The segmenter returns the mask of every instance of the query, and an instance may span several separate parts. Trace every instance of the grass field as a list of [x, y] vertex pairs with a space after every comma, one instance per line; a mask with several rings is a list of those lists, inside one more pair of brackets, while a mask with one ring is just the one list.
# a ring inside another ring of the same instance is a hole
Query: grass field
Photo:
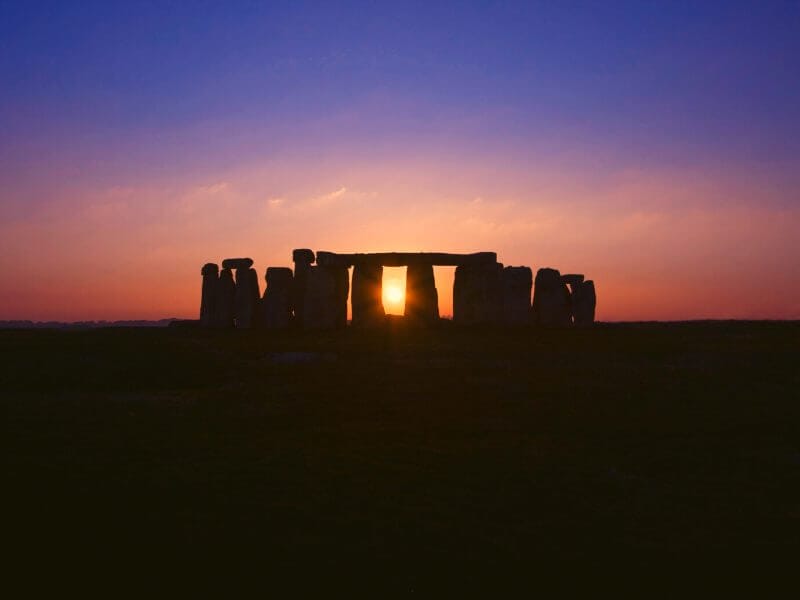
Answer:
[[519, 574], [530, 564], [573, 562], [624, 556], [628, 564], [672, 557], [792, 555], [800, 549], [800, 323], [714, 322], [707, 323], [602, 325], [590, 330], [407, 330], [396, 324], [376, 332], [301, 333], [223, 332], [171, 329], [110, 329], [87, 331], [0, 331], [0, 385], [5, 424], [6, 490], [20, 553], [118, 552], [133, 549], [149, 553], [246, 553], [278, 569], [309, 565], [336, 570], [355, 563], [410, 587], [447, 568], [466, 578], [493, 569]]

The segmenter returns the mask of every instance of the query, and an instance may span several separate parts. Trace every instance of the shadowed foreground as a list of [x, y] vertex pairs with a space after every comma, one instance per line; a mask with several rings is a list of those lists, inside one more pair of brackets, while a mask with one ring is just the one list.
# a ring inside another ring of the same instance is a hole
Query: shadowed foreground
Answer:
[[406, 331], [395, 324], [384, 331], [266, 334], [262, 332], [182, 330], [0, 331], [0, 355], [8, 489], [19, 551], [45, 559], [78, 560], [76, 552], [228, 556], [242, 553], [270, 568], [331, 569], [357, 564], [362, 571], [409, 587], [454, 568], [463, 582], [495, 570], [519, 574], [546, 560], [562, 564], [625, 557], [625, 565], [683, 556], [790, 556], [800, 548], [800, 439], [797, 356], [799, 323], [696, 323], [601, 326], [591, 330], [543, 331], [464, 330]]

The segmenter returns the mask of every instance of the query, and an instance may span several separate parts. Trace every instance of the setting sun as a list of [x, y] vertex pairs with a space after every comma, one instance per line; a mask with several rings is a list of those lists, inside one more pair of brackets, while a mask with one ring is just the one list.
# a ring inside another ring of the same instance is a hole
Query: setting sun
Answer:
[[393, 307], [401, 307], [404, 302], [404, 290], [395, 282], [384, 287], [383, 291], [384, 303]]

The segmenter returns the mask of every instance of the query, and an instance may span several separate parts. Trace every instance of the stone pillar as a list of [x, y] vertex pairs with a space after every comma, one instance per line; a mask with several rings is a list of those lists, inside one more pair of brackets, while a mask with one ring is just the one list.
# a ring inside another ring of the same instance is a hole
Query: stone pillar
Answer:
[[346, 267], [329, 267], [335, 282], [334, 309], [335, 307], [335, 327], [341, 329], [346, 328], [347, 324], [347, 302], [350, 290], [349, 269]]
[[579, 283], [572, 287], [572, 306], [574, 318], [574, 324], [577, 326], [589, 326], [593, 324], [595, 319], [596, 299], [596, 295], [593, 281], [590, 280]]
[[570, 292], [570, 323], [574, 323], [575, 315], [575, 310], [574, 303], [576, 290], [581, 286], [584, 281], [584, 274], [563, 274], [561, 277], [561, 282], [569, 286]]
[[425, 324], [435, 323], [439, 320], [438, 297], [432, 264], [417, 264], [413, 263], [407, 266], [406, 281], [405, 304], [404, 314], [407, 320], [414, 323]]
[[503, 302], [501, 273], [502, 275], [502, 263], [483, 265], [463, 265], [456, 268], [453, 293], [454, 299], [454, 322], [470, 325], [475, 324], [491, 324], [500, 322], [502, 318]]
[[295, 249], [293, 252], [293, 261], [295, 265], [292, 294], [292, 307], [295, 324], [300, 327], [304, 327], [304, 305], [306, 294], [306, 283], [309, 271], [315, 260], [315, 256], [313, 251], [309, 249]]
[[358, 326], [367, 325], [372, 325], [383, 322], [385, 314], [382, 302], [382, 288], [383, 266], [379, 264], [361, 263], [355, 265], [353, 275], [352, 306], [352, 316], [353, 324]]
[[269, 267], [265, 272], [266, 287], [262, 301], [262, 323], [264, 327], [272, 329], [280, 329], [287, 328], [291, 321], [291, 297], [293, 281], [293, 274], [291, 268], [281, 267]]
[[235, 309], [235, 300], [236, 288], [231, 269], [224, 267], [220, 273], [217, 288], [217, 298], [215, 310], [215, 326], [222, 328], [232, 328], [234, 325]]
[[530, 314], [532, 281], [532, 270], [528, 267], [506, 267], [502, 273], [503, 301], [503, 323], [511, 325], [521, 325], [530, 323]]
[[543, 267], [536, 272], [532, 310], [534, 323], [548, 327], [565, 327], [570, 325], [571, 319], [571, 295], [558, 270]]
[[247, 329], [255, 328], [258, 324], [258, 310], [260, 297], [258, 279], [255, 269], [249, 268], [237, 268], [236, 274], [235, 310], [236, 328]]
[[202, 282], [200, 317], [200, 325], [203, 327], [210, 327], [214, 325], [216, 310], [219, 273], [218, 265], [213, 263], [207, 263], [201, 268]]
[[306, 272], [306, 284], [304, 302], [304, 319], [303, 328], [308, 329], [332, 329], [336, 327], [338, 314], [337, 307], [336, 279], [334, 270], [327, 267], [311, 266]]
[[572, 292], [574, 293], [576, 286], [580, 284], [584, 281], [584, 274], [565, 274], [561, 276], [561, 282], [570, 286]]

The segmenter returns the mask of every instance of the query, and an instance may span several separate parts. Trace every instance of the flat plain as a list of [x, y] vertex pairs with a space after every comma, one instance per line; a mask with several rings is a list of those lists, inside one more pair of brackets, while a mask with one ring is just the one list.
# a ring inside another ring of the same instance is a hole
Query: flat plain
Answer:
[[244, 554], [280, 569], [308, 565], [335, 570], [352, 565], [410, 587], [449, 568], [464, 578], [494, 569], [518, 574], [531, 564], [583, 562], [624, 556], [627, 565], [677, 557], [793, 555], [800, 547], [800, 344], [799, 322], [718, 322], [606, 324], [583, 330], [408, 329], [395, 321], [379, 331], [348, 330], [334, 333], [211, 331], [192, 329], [8, 330], [0, 332], [0, 388], [3, 392], [6, 497], [18, 551], [70, 557], [134, 550], [151, 555]]

